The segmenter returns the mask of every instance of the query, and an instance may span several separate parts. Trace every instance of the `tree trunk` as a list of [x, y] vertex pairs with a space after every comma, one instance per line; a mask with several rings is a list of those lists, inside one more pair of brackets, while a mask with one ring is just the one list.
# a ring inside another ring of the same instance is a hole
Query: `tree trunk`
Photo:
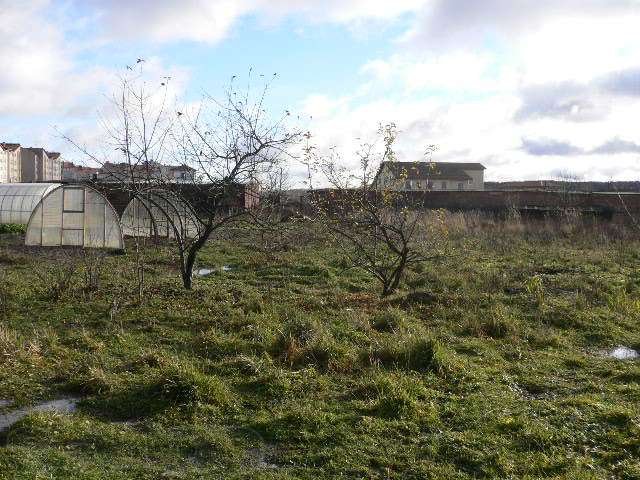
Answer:
[[195, 262], [197, 252], [191, 253], [191, 250], [185, 259], [184, 259], [182, 267], [182, 275], [183, 285], [185, 289], [190, 290], [192, 289], [193, 269]]
[[192, 283], [193, 270], [197, 256], [201, 248], [203, 247], [213, 231], [214, 227], [209, 225], [198, 239], [186, 249], [186, 257], [185, 252], [181, 252], [181, 270], [184, 289], [192, 290]]
[[382, 297], [385, 297], [395, 292], [399, 285], [407, 263], [408, 251], [403, 251], [400, 262], [389, 278], [384, 282], [383, 287]]

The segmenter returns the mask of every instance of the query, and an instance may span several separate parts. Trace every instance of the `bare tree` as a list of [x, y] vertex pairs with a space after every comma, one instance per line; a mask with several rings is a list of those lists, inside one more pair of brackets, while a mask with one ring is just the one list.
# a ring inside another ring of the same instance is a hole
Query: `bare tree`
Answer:
[[328, 156], [318, 155], [315, 149], [307, 147], [307, 160], [309, 167], [309, 182], [320, 171], [329, 182], [331, 189], [312, 190], [313, 201], [319, 215], [342, 252], [346, 255], [352, 268], [359, 268], [367, 272], [380, 282], [382, 296], [388, 296], [396, 290], [410, 265], [440, 256], [437, 250], [443, 229], [437, 230], [431, 229], [423, 222], [422, 205], [422, 196], [391, 187], [387, 188], [376, 181], [376, 174], [383, 163], [397, 161], [393, 147], [397, 133], [395, 124], [380, 125], [378, 133], [382, 140], [382, 149], [375, 143], [363, 144], [357, 154], [359, 162], [358, 168], [354, 172], [345, 167], [342, 157], [333, 150]]
[[[192, 167], [196, 173], [193, 198], [200, 223], [197, 236], [180, 246], [183, 281], [186, 288], [191, 288], [191, 275], [198, 252], [210, 237], [219, 227], [244, 214], [258, 203], [260, 181], [272, 177], [281, 178], [283, 163], [290, 155], [290, 149], [300, 141], [301, 133], [287, 127], [288, 110], [274, 118], [267, 112], [265, 102], [269, 87], [269, 82], [253, 93], [250, 74], [247, 86], [238, 90], [234, 83], [228, 88], [222, 102], [207, 95], [197, 112], [181, 115], [176, 142], [181, 163]], [[238, 196], [240, 190], [244, 194]]]
[[[138, 79], [122, 81], [120, 91], [114, 98], [116, 118], [103, 122], [110, 144], [110, 158], [115, 151], [121, 162], [114, 163], [91, 153], [66, 136], [69, 141], [85, 153], [108, 174], [108, 181], [118, 189], [126, 191], [151, 213], [154, 229], [160, 221], [176, 246], [184, 288], [191, 289], [193, 270], [198, 254], [214, 232], [227, 223], [243, 215], [257, 200], [260, 180], [282, 164], [290, 149], [300, 139], [300, 132], [286, 128], [288, 110], [275, 118], [267, 112], [265, 103], [269, 82], [254, 92], [250, 73], [246, 88], [238, 89], [233, 81], [220, 101], [207, 94], [198, 107], [178, 107], [169, 102], [167, 78], [158, 89]], [[191, 182], [177, 184], [166, 164], [189, 169]], [[135, 254], [140, 258], [138, 240]], [[144, 275], [144, 268], [139, 268], [139, 275]]]
[[[169, 100], [169, 81], [166, 79], [153, 85], [143, 79], [142, 66], [137, 72], [120, 78], [119, 87], [110, 99], [109, 108], [100, 116], [100, 125], [104, 133], [104, 142], [100, 152], [91, 150], [65, 134], [60, 135], [85, 156], [88, 162], [100, 167], [100, 189], [109, 196], [114, 194], [125, 193], [130, 199], [141, 198], [152, 185], [150, 181], [168, 155], [173, 125], [175, 121]], [[134, 249], [138, 300], [141, 304], [144, 297], [145, 272], [143, 249], [146, 240], [134, 234]]]

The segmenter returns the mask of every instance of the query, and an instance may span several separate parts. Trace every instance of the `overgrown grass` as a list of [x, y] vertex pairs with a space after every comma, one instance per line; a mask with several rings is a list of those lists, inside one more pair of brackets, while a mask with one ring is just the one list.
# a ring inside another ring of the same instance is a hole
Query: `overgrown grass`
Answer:
[[26, 231], [26, 227], [25, 225], [17, 224], [0, 224], [0, 234], [24, 234]]
[[[6, 444], [0, 448], [0, 478], [156, 479], [190, 478], [640, 478], [640, 363], [607, 358], [606, 352], [618, 344], [640, 349], [640, 244], [629, 238], [622, 240], [561, 232], [536, 236], [520, 225], [499, 232], [472, 226], [481, 219], [459, 218], [451, 226], [450, 257], [417, 266], [408, 276], [404, 288], [391, 298], [380, 300], [375, 283], [360, 271], [343, 269], [340, 253], [320, 241], [280, 252], [263, 252], [237, 241], [212, 241], [202, 254], [201, 265], [218, 269], [212, 275], [196, 279], [194, 291], [183, 291], [168, 246], [147, 249], [144, 256], [146, 282], [142, 302], [137, 297], [135, 263], [130, 256], [107, 256], [101, 264], [98, 287], [86, 284], [87, 255], [24, 247], [12, 240], [0, 239], [0, 401], [0, 413], [48, 399], [70, 396], [83, 398], [74, 414], [32, 413], [2, 434]], [[69, 281], [52, 293], [62, 271], [71, 272]]]

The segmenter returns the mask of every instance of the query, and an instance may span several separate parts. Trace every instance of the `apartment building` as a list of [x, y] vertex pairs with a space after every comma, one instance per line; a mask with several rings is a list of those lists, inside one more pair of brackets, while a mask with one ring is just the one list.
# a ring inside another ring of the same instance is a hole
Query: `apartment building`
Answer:
[[30, 183], [48, 181], [58, 181], [62, 179], [62, 171], [60, 154], [56, 152], [49, 153], [42, 148], [26, 147], [28, 148], [21, 148], [20, 160], [21, 166], [21, 182], [26, 183]]
[[16, 183], [21, 181], [21, 145], [14, 143], [0, 143], [0, 183]]

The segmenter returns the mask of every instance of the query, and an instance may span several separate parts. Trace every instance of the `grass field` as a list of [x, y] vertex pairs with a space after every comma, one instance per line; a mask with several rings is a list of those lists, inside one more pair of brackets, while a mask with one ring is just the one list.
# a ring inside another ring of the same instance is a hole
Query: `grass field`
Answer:
[[[67, 251], [24, 249], [18, 235], [4, 235], [0, 241], [0, 401], [0, 414], [47, 400], [71, 397], [80, 399], [75, 413], [33, 412], [0, 435], [0, 479], [381, 478], [405, 479], [536, 478], [640, 478], [640, 361], [611, 359], [606, 352], [619, 345], [640, 349], [640, 242], [611, 240], [601, 235], [537, 235], [502, 231], [451, 235], [448, 256], [412, 269], [401, 291], [382, 301], [377, 294], [379, 287], [358, 270], [345, 270], [341, 254], [321, 242], [269, 254], [234, 241], [212, 241], [202, 254], [199, 265], [214, 268], [212, 275], [196, 279], [194, 291], [183, 291], [166, 246], [145, 251], [145, 286], [141, 303], [137, 294], [134, 255], [112, 255], [103, 260]], [[88, 287], [86, 265], [93, 265], [101, 281]]]

